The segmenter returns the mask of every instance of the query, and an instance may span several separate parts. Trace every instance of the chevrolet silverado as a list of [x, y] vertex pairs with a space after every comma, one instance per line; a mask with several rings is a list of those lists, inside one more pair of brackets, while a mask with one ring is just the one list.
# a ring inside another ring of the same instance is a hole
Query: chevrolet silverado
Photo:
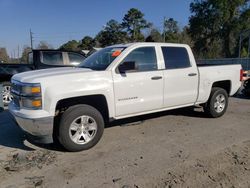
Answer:
[[226, 112], [228, 105], [228, 96], [234, 95], [241, 86], [242, 74], [241, 65], [230, 65], [204, 66], [197, 67], [196, 62], [190, 47], [183, 44], [157, 43], [133, 43], [129, 44], [124, 44], [107, 47], [93, 54], [77, 67], [40, 70], [17, 74], [12, 77], [12, 93], [14, 97], [13, 101], [9, 106], [9, 110], [14, 116], [20, 127], [26, 132], [34, 136], [37, 141], [45, 143], [58, 142], [66, 149], [70, 151], [79, 151], [88, 149], [96, 145], [102, 136], [105, 125], [114, 120], [168, 110], [198, 105], [204, 108], [204, 112], [211, 117], [216, 118], [221, 116]]

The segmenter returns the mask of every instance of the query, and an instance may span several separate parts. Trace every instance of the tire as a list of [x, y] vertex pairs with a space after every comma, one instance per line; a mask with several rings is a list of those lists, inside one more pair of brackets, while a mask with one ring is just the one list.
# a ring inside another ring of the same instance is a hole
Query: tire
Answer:
[[74, 152], [85, 150], [87, 150], [91, 148], [97, 144], [101, 138], [104, 130], [104, 122], [103, 118], [101, 114], [98, 110], [91, 106], [87, 105], [77, 105], [69, 108], [64, 112], [60, 121], [58, 135], [58, 139], [60, 143], [66, 150]]
[[247, 96], [250, 96], [250, 79], [249, 79], [245, 81], [243, 85], [244, 90], [243, 88], [243, 94]]
[[226, 90], [223, 89], [218, 87], [213, 87], [215, 88], [212, 88], [210, 96], [208, 102], [205, 104], [204, 109], [205, 112], [209, 117], [216, 118], [223, 116], [227, 109], [228, 105], [228, 95], [226, 91]]
[[11, 83], [9, 82], [2, 82], [3, 90], [1, 94], [2, 94], [3, 105], [6, 106], [8, 106], [11, 101], [12, 101], [13, 97], [10, 92], [11, 87]]

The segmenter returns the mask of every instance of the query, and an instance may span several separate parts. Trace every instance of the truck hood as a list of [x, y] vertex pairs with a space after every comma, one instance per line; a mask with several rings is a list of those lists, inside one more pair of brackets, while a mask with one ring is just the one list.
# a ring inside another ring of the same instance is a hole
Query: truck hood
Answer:
[[55, 68], [39, 70], [34, 71], [30, 71], [14, 75], [12, 78], [12, 79], [20, 82], [29, 83], [36, 83], [45, 78], [47, 79], [50, 78], [54, 77], [53, 78], [57, 77], [74, 75], [77, 73], [81, 73], [90, 72], [93, 70], [84, 68], [69, 67], [66, 67], [62, 68]]

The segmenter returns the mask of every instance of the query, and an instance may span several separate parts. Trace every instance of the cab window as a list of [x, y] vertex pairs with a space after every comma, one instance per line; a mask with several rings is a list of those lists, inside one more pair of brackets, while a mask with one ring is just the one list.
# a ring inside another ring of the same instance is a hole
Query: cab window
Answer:
[[183, 68], [187, 68], [191, 66], [189, 56], [187, 51], [186, 48], [182, 47], [162, 47], [162, 52], [164, 57], [165, 65], [166, 69], [174, 69]]
[[135, 66], [135, 70], [129, 70], [133, 72], [150, 71], [157, 70], [157, 61], [155, 49], [154, 47], [142, 47], [138, 48], [129, 53], [122, 62], [121, 64], [129, 63], [134, 62]]

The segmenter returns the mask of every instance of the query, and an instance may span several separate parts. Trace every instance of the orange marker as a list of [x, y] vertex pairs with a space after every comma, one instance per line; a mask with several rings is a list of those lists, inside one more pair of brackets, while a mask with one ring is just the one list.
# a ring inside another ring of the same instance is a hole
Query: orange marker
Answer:
[[112, 54], [112, 57], [116, 57], [120, 55], [121, 53], [121, 51], [120, 50], [116, 50], [118, 51], [114, 51]]

